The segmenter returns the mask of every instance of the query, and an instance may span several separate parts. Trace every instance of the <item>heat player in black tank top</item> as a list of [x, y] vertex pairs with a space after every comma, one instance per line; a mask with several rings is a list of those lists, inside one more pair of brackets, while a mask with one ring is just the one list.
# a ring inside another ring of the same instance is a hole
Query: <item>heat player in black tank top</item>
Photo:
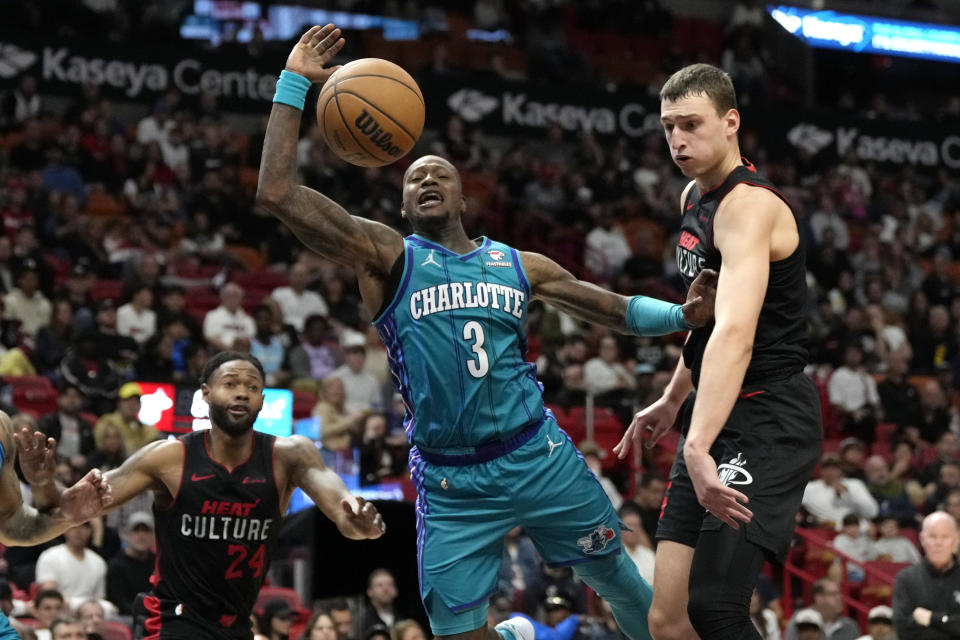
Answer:
[[[739, 394], [718, 436], [709, 448], [721, 484], [746, 495], [753, 519], [738, 523], [739, 531], [733, 529], [714, 513], [706, 511], [696, 492], [686, 462], [684, 447], [696, 400], [694, 392], [681, 413], [682, 438], [671, 473], [656, 538], [695, 548], [690, 574], [690, 598], [695, 602], [725, 602], [719, 598], [720, 591], [737, 592], [736, 576], [753, 585], [765, 559], [784, 562], [803, 491], [820, 453], [822, 442], [819, 401], [815, 386], [802, 371], [807, 362], [805, 254], [802, 240], [789, 256], [769, 263], [769, 274], [753, 337], [752, 348]], [[788, 204], [772, 183], [745, 160], [719, 185], [701, 195], [694, 186], [684, 200], [681, 231], [676, 252], [678, 269], [688, 285], [704, 267], [719, 270], [721, 279], [723, 258], [714, 241], [714, 219], [724, 199], [740, 184], [762, 189]], [[714, 323], [691, 331], [683, 350], [683, 360], [695, 389], [700, 385], [707, 345], [715, 330]], [[720, 637], [704, 631], [729, 612], [693, 609], [691, 620], [702, 637]], [[720, 557], [736, 570], [717, 575], [717, 564], [710, 565], [707, 557]], [[749, 603], [749, 590], [745, 588], [745, 603]]]
[[194, 614], [224, 627], [249, 626], [248, 617], [266, 576], [266, 570], [273, 555], [281, 518], [278, 490], [273, 473], [274, 436], [254, 432], [252, 453], [247, 461], [230, 470], [212, 458], [208, 451], [208, 431], [198, 431], [182, 437], [185, 456], [179, 492], [174, 500], [157, 499], [154, 506], [158, 547], [157, 569], [151, 580], [155, 593], [145, 599], [146, 609], [158, 615], [162, 613], [165, 603], [183, 604], [182, 614]]
[[143, 490], [154, 489], [158, 560], [151, 593], [141, 595], [135, 607], [145, 638], [196, 640], [200, 638], [252, 638], [249, 617], [269, 567], [282, 517], [294, 488], [301, 487], [347, 538], [378, 538], [386, 528], [373, 505], [351, 495], [337, 474], [325, 467], [315, 443], [300, 436], [277, 438], [252, 431], [252, 426], [263, 404], [263, 375], [261, 363], [248, 354], [222, 352], [207, 362], [202, 377], [204, 398], [210, 407], [211, 429], [190, 434], [176, 441], [158, 441], [136, 452], [121, 467], [106, 476], [115, 496], [113, 506], [120, 506]]
[[621, 456], [648, 431], [655, 440], [672, 426], [686, 400], [680, 423], [684, 434], [670, 476], [659, 524], [654, 596], [649, 618], [653, 638], [761, 638], [749, 617], [749, 601], [759, 573], [766, 559], [782, 560], [788, 548], [803, 491], [819, 455], [822, 438], [818, 393], [802, 370], [807, 362], [805, 254], [795, 214], [773, 185], [740, 156], [737, 138], [740, 121], [733, 84], [727, 74], [712, 65], [695, 64], [674, 73], [661, 90], [661, 121], [673, 161], [691, 181], [681, 200], [681, 231], [676, 254], [678, 268], [687, 284], [706, 267], [719, 271], [714, 322], [690, 332], [680, 362], [661, 399], [636, 415], [618, 452]]

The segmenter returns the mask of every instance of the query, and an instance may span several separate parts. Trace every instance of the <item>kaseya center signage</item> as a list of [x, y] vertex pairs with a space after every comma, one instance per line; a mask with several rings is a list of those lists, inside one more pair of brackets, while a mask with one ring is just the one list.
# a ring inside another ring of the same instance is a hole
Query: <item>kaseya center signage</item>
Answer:
[[554, 124], [571, 133], [591, 132], [600, 136], [623, 136], [634, 138], [660, 128], [658, 106], [636, 90], [613, 93], [561, 89], [510, 82], [489, 82], [476, 77], [465, 80], [454, 80], [442, 77], [428, 77], [421, 80], [428, 112], [428, 122], [441, 123], [451, 114], [456, 114], [466, 122], [490, 133], [514, 134], [537, 136]]
[[955, 170], [960, 169], [960, 122], [935, 125], [919, 122], [882, 121], [851, 118], [839, 118], [829, 113], [781, 113], [776, 120], [764, 121], [761, 128], [766, 130], [764, 143], [780, 147], [779, 152], [788, 156], [801, 150], [818, 161], [828, 163], [852, 156], [864, 162], [914, 167], [918, 169], [933, 170], [942, 167]]
[[0, 32], [0, 85], [14, 86], [21, 76], [28, 74], [37, 78], [43, 92], [75, 94], [81, 85], [99, 86], [104, 93], [118, 98], [146, 100], [156, 99], [173, 88], [188, 96], [209, 92], [220, 98], [224, 105], [234, 109], [250, 110], [267, 108], [273, 97], [280, 61], [256, 59], [249, 56], [176, 52], [162, 49], [104, 48], [84, 42], [39, 44], [14, 40]]

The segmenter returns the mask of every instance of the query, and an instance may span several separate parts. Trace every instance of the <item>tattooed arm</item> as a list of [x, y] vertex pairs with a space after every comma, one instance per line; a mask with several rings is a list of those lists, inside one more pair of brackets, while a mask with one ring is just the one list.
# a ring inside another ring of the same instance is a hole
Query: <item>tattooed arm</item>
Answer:
[[[568, 271], [552, 260], [540, 254], [529, 252], [520, 252], [521, 260], [530, 283], [531, 295], [555, 306], [576, 318], [605, 326], [622, 333], [633, 333], [626, 320], [631, 298], [614, 293], [591, 283], [577, 279]], [[687, 295], [687, 301], [682, 307], [683, 317], [687, 324], [694, 327], [701, 326], [712, 318], [716, 273], [705, 269], [691, 285]]]
[[[302, 111], [282, 103], [274, 103], [266, 131], [257, 192], [257, 203], [287, 225], [308, 248], [331, 260], [354, 269], [357, 273], [362, 296], [369, 311], [374, 314], [382, 304], [383, 286], [395, 261], [403, 251], [403, 240], [399, 233], [385, 225], [351, 215], [334, 201], [315, 191], [297, 183], [297, 143]], [[344, 45], [339, 29], [329, 25], [310, 29], [295, 46], [287, 61], [286, 69], [317, 83], [323, 83], [337, 68], [325, 66]]]
[[99, 470], [91, 471], [75, 485], [64, 491], [60, 498], [60, 506], [43, 513], [31, 506], [23, 504], [19, 480], [15, 471], [15, 461], [17, 453], [9, 417], [0, 411], [0, 439], [6, 458], [0, 476], [0, 543], [9, 546], [32, 546], [49, 540], [61, 534], [69, 528], [94, 516], [110, 499], [108, 486], [104, 482]]

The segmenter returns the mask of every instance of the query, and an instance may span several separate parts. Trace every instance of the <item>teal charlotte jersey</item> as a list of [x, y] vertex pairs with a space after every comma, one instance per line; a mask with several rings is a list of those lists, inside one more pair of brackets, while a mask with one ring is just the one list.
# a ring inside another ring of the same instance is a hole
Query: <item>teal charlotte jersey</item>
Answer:
[[[525, 322], [531, 289], [516, 249], [483, 237], [478, 248], [461, 255], [416, 235], [405, 238], [402, 272], [398, 260], [391, 276], [398, 290], [374, 323], [387, 349], [394, 381], [406, 404], [405, 428], [412, 445], [409, 463], [412, 481], [417, 490], [417, 557], [421, 595], [434, 635], [453, 635], [482, 627], [487, 619], [487, 601], [496, 588], [505, 534], [521, 524], [549, 566], [573, 566], [599, 593], [612, 598], [615, 614], [633, 638], [646, 638], [646, 613], [651, 592], [628, 557], [621, 555], [620, 524], [613, 507], [576, 448], [543, 405], [542, 388], [535, 376], [535, 366], [526, 360]], [[616, 603], [616, 594], [628, 594], [629, 604]], [[625, 608], [640, 607], [634, 616], [625, 618]]]
[[527, 348], [525, 324], [530, 287], [516, 249], [484, 237], [476, 250], [460, 255], [415, 234], [405, 238], [404, 267], [395, 296], [374, 323], [388, 351], [393, 378], [406, 406], [405, 429], [410, 442], [423, 450], [452, 450], [510, 438], [529, 424], [543, 420], [542, 386], [536, 379], [535, 365], [526, 361]]

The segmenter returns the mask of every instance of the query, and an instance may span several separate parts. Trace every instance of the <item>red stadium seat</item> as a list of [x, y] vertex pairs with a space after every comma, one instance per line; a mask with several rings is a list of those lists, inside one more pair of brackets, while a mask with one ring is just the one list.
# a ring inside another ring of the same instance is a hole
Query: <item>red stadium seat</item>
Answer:
[[54, 389], [51, 380], [45, 376], [4, 376], [3, 381], [10, 386], [37, 389]]
[[13, 404], [18, 410], [38, 416], [53, 412], [57, 410], [57, 393], [53, 388], [29, 387], [18, 386], [13, 388]]
[[897, 424], [892, 422], [878, 423], [875, 429], [875, 440], [878, 442], [892, 442], [897, 432]]
[[559, 425], [566, 430], [566, 426], [568, 416], [564, 408], [561, 405], [545, 404], [545, 407], [553, 413], [556, 420]]
[[302, 609], [302, 604], [301, 599], [298, 593], [294, 589], [286, 587], [269, 586], [265, 586], [261, 588], [257, 598], [256, 608], [261, 609], [269, 601], [275, 599], [284, 599], [292, 609]]
[[99, 279], [91, 286], [90, 295], [93, 299], [98, 301], [106, 299], [118, 300], [122, 297], [124, 286], [122, 280]]
[[207, 287], [194, 287], [186, 290], [186, 307], [191, 313], [195, 310], [200, 311], [204, 313], [215, 308], [220, 305], [220, 298], [218, 293]]
[[103, 638], [103, 640], [132, 640], [133, 637], [131, 629], [125, 624], [121, 622], [113, 620], [109, 620], [105, 622], [105, 628]]
[[877, 455], [883, 457], [889, 464], [892, 460], [892, 449], [890, 441], [881, 441], [880, 440], [873, 442], [870, 446], [870, 455]]
[[317, 395], [311, 391], [299, 390], [293, 390], [293, 416], [294, 420], [310, 417], [313, 409], [317, 402]]
[[[901, 563], [881, 561], [871, 561], [863, 563], [867, 570], [859, 596], [862, 603], [869, 607], [881, 604], [889, 604], [892, 596], [892, 579], [902, 570], [912, 565], [909, 563]], [[874, 574], [870, 570], [882, 572], [886, 576], [882, 578]]]
[[287, 276], [282, 272], [267, 270], [262, 271], [253, 271], [237, 273], [232, 279], [238, 284], [245, 288], [260, 290], [267, 290], [271, 291], [277, 287], [286, 286], [289, 282]]

